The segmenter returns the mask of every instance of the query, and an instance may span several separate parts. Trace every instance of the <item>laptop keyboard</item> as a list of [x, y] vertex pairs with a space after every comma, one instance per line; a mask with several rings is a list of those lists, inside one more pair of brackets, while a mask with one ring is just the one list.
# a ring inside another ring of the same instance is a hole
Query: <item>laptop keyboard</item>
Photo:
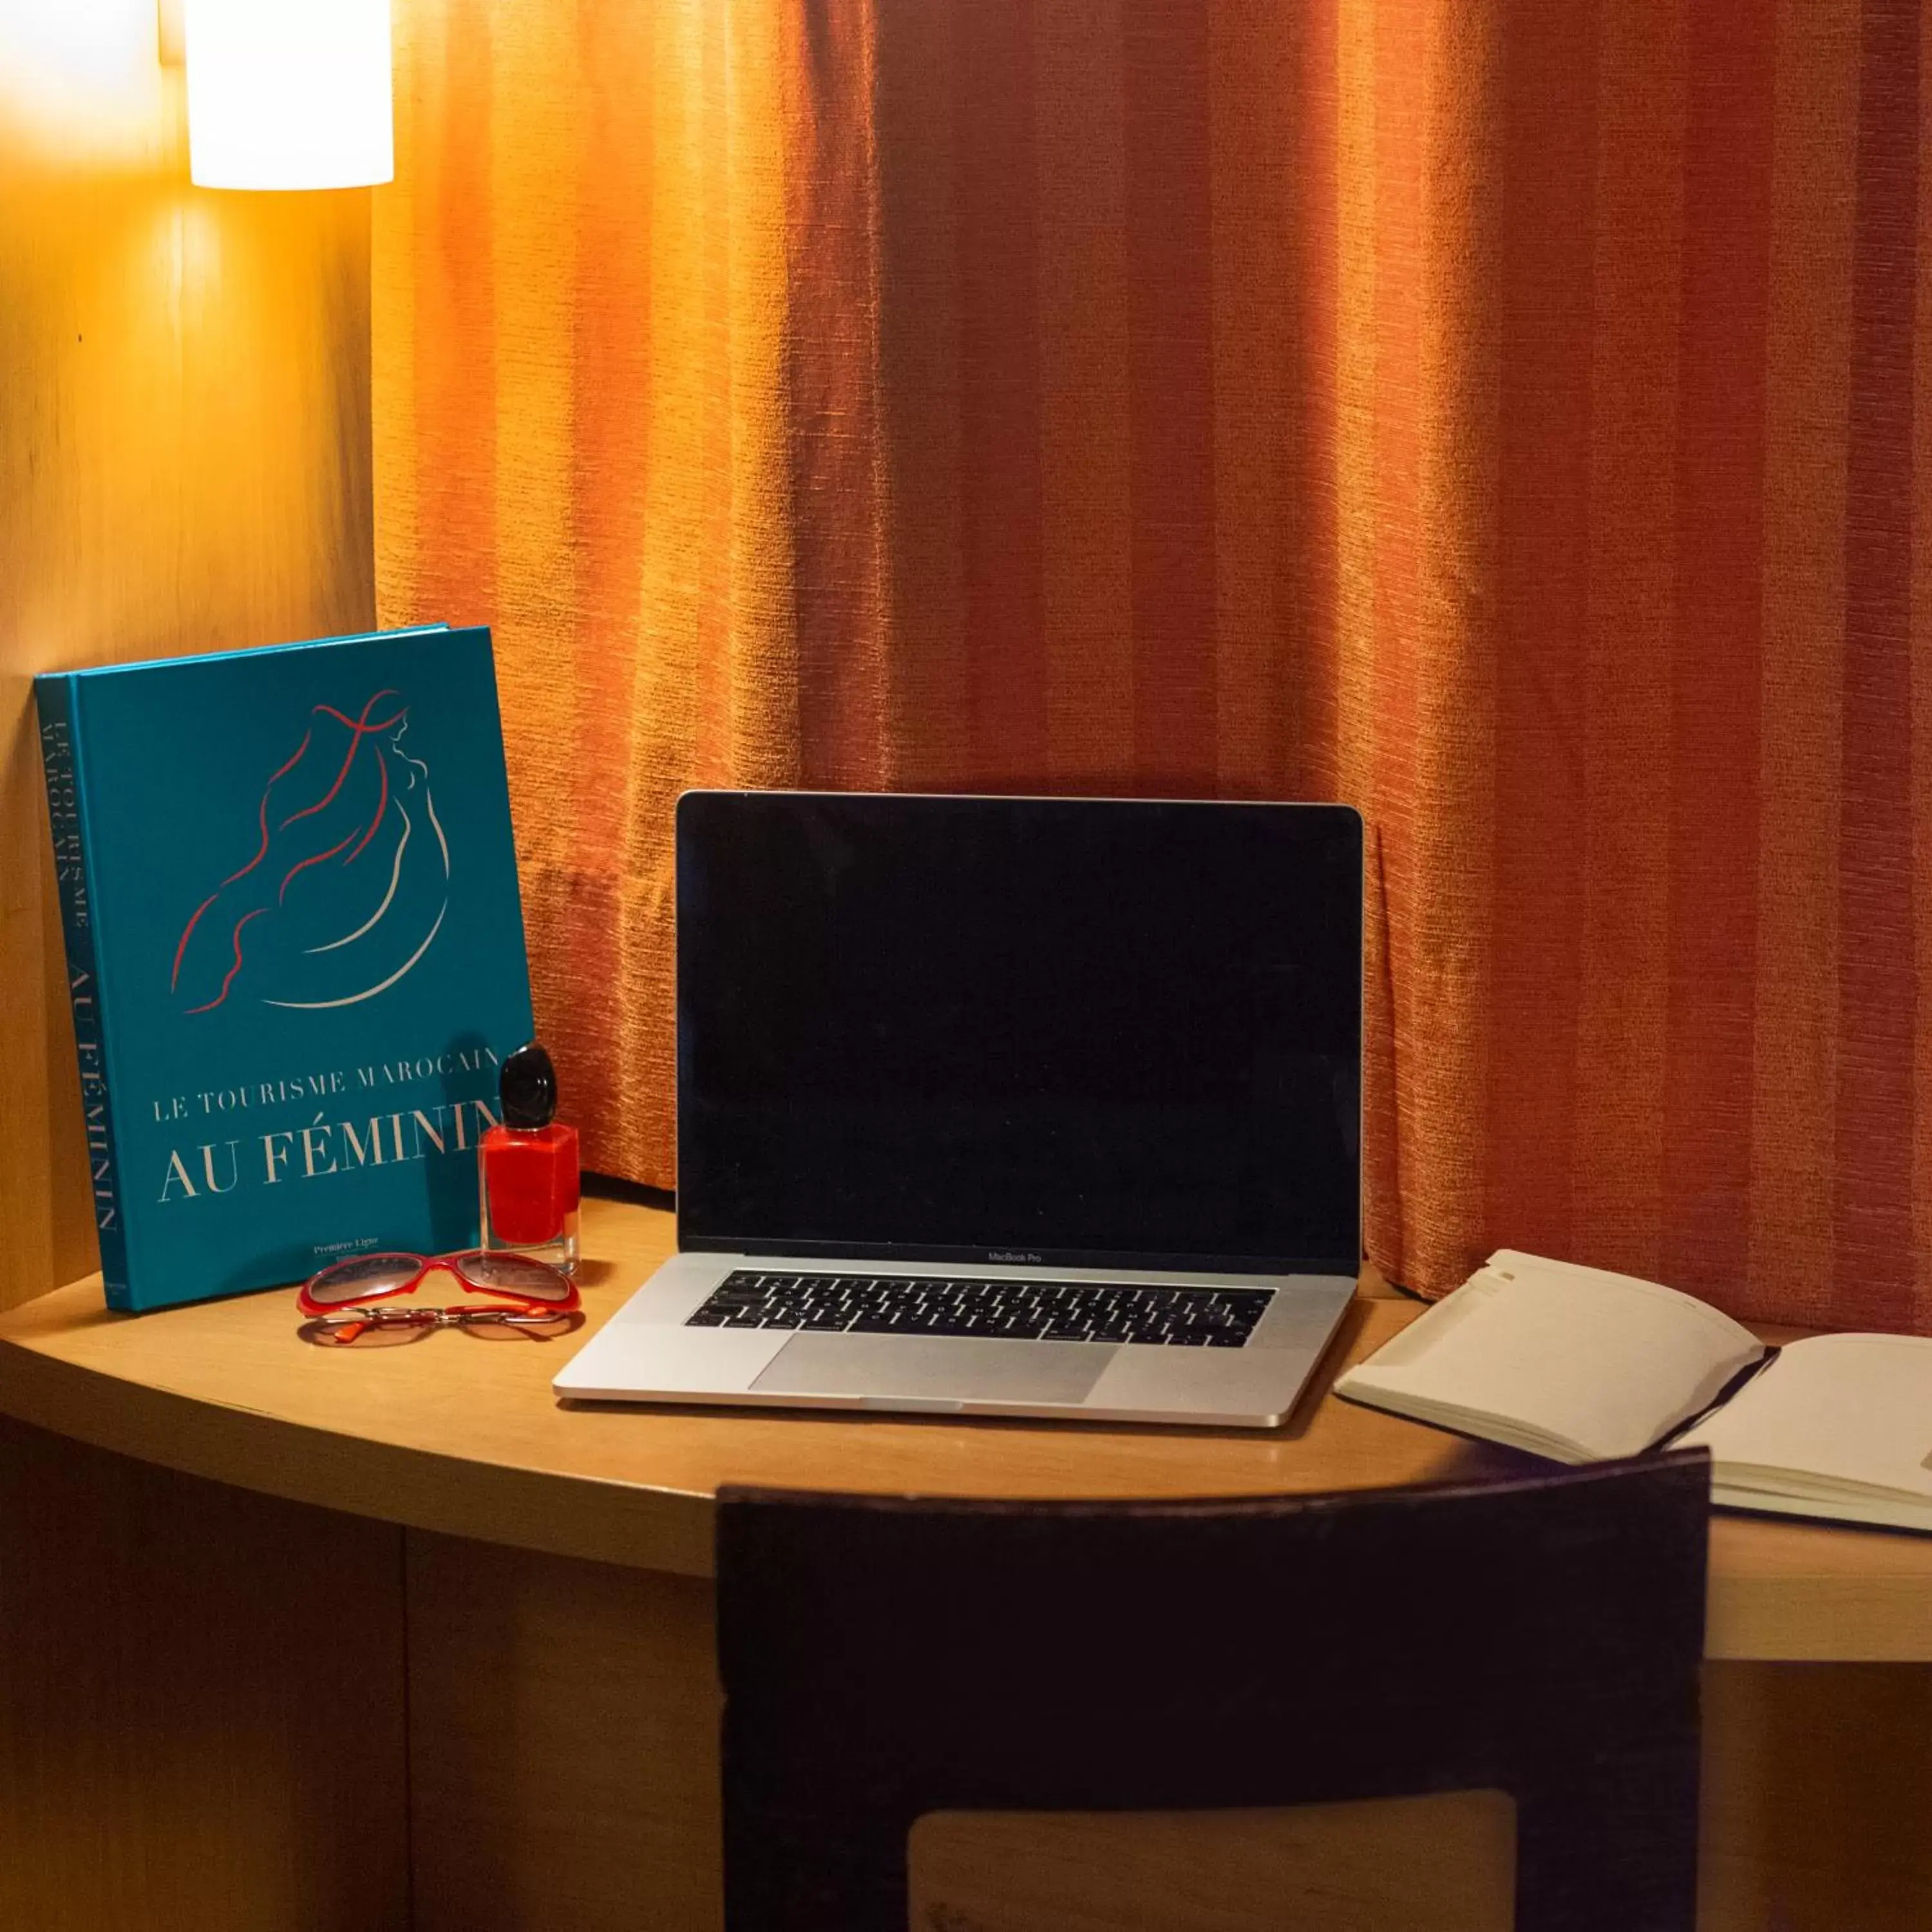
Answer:
[[740, 1270], [729, 1275], [684, 1325], [1239, 1348], [1246, 1342], [1272, 1297], [1270, 1289], [1173, 1288], [1123, 1284]]

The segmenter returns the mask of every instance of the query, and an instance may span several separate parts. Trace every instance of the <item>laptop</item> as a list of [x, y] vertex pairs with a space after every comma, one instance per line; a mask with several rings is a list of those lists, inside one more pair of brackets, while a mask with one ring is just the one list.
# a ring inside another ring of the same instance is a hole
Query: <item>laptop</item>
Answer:
[[554, 1378], [564, 1397], [1267, 1427], [1285, 1420], [1352, 1297], [1359, 1266], [1363, 831], [1354, 809], [1333, 805], [705, 791], [682, 796], [676, 818], [678, 1250]]

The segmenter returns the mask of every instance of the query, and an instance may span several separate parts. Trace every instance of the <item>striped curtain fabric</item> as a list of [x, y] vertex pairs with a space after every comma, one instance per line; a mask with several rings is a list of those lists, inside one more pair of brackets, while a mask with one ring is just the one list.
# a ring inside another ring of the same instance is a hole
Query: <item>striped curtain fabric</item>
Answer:
[[688, 784], [1035, 789], [1352, 800], [1372, 824], [1369, 1247], [1392, 1278], [1437, 1292], [1500, 1243], [1654, 1276], [1763, 1318], [1932, 1330], [1932, 9], [1899, 0], [406, 0], [398, 8], [398, 181], [376, 194], [374, 294], [378, 573], [382, 616], [495, 624], [538, 1007], [596, 1166], [671, 1184], [670, 805]]

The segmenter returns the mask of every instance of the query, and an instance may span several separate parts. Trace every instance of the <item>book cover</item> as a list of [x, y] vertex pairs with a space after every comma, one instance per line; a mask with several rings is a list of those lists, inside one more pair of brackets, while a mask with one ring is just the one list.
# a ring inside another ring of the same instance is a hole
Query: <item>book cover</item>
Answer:
[[476, 1144], [497, 1116], [497, 1066], [532, 1033], [527, 974], [490, 632], [435, 627], [38, 676], [36, 691], [104, 1275], [110, 1306], [139, 1310], [300, 1280], [331, 1258], [381, 1247], [440, 1252], [473, 1244], [478, 1234]]

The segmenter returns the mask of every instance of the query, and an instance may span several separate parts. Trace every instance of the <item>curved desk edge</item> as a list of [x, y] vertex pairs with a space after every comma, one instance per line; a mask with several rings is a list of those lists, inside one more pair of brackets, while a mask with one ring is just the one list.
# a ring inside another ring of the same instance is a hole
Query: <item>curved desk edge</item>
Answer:
[[[1714, 1516], [1706, 1651], [1707, 1658], [1771, 1662], [1858, 1663], [1932, 1663], [1932, 1584], [1921, 1576], [1896, 1574], [1859, 1574], [1850, 1566], [1773, 1569], [1758, 1561], [1742, 1539], [1781, 1526], [1725, 1516]], [[1744, 1562], [1725, 1562], [1726, 1546], [1738, 1538]], [[1887, 1537], [1906, 1532], [1827, 1531], [1822, 1534]]]
[[250, 1488], [283, 1499], [466, 1538], [614, 1564], [704, 1577], [712, 1573], [711, 1498], [580, 1478], [564, 1484], [549, 1474], [334, 1432], [238, 1406], [218, 1404], [86, 1370], [0, 1339], [0, 1414], [92, 1446], [214, 1481]]

